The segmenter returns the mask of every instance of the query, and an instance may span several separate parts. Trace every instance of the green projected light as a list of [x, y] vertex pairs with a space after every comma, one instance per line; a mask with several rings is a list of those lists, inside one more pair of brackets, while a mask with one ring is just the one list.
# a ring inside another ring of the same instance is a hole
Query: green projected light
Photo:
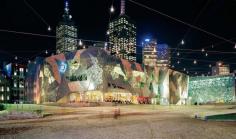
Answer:
[[188, 90], [189, 95], [189, 99], [191, 102], [192, 103], [208, 103], [213, 102], [217, 103], [224, 102], [224, 103], [233, 102], [235, 97], [235, 92], [234, 83], [235, 81], [234, 76], [230, 75], [226, 75], [224, 76], [220, 76], [200, 77], [190, 77], [189, 82], [189, 92]]

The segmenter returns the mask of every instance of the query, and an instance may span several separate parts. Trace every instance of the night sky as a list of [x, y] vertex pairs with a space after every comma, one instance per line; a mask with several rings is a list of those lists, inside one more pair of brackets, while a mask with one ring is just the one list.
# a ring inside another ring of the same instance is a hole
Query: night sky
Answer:
[[[234, 44], [229, 43], [191, 28], [166, 17], [153, 12], [133, 4], [127, 0], [126, 5], [126, 14], [137, 23], [137, 40], [139, 45], [146, 37], [152, 37], [157, 39], [159, 43], [166, 43], [172, 48], [189, 49], [200, 50], [204, 47], [210, 47], [205, 49], [208, 54], [206, 58], [205, 53], [193, 51], [187, 51], [179, 50], [180, 56], [176, 56], [176, 51], [172, 50], [172, 65], [175, 65], [175, 68], [180, 71], [186, 68], [191, 74], [198, 72], [199, 75], [203, 73], [205, 74], [210, 71], [209, 64], [214, 65], [217, 60], [224, 60], [225, 64], [230, 64], [232, 70], [236, 69], [236, 49], [234, 49]], [[221, 36], [234, 42], [236, 41], [236, 0], [134, 0], [136, 1], [157, 10], [188, 23], [195, 25], [217, 35]], [[55, 28], [63, 13], [64, 0], [26, 0], [43, 18], [52, 28], [51, 32], [47, 31], [48, 26], [25, 4], [24, 0], [1, 0], [0, 5], [0, 29], [24, 32], [27, 32], [50, 35], [55, 35]], [[109, 19], [109, 8], [114, 1], [115, 10], [115, 14], [112, 14], [111, 19], [119, 16], [119, 0], [74, 0], [70, 0], [70, 12], [78, 28], [78, 34], [79, 38], [93, 40], [105, 41], [105, 36]], [[18, 62], [27, 62], [28, 59], [33, 60], [35, 56], [47, 56], [43, 53], [46, 49], [50, 52], [55, 51], [55, 38], [42, 37], [27, 35], [0, 32], [0, 52], [1, 54], [0, 61], [14, 61], [14, 56], [18, 56]], [[179, 43], [184, 37], [185, 45], [180, 47]], [[199, 62], [194, 66], [193, 61], [195, 59]], [[176, 64], [178, 59], [181, 64]], [[142, 49], [138, 48], [139, 52]], [[213, 43], [214, 48], [211, 47]], [[230, 53], [223, 53], [225, 52], [232, 52]], [[208, 51], [215, 51], [213, 52], [207, 52]]]

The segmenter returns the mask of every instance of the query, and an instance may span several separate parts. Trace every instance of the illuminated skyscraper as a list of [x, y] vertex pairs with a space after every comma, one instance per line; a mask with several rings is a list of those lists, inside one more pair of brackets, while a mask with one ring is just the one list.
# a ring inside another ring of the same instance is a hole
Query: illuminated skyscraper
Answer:
[[56, 38], [57, 36], [56, 43], [56, 52], [57, 54], [62, 53], [73, 51], [77, 50], [77, 28], [72, 20], [72, 16], [69, 13], [69, 5], [67, 0], [65, 0], [65, 6], [64, 10], [63, 19], [59, 24], [56, 29]]
[[230, 66], [229, 65], [225, 65], [222, 61], [218, 61], [217, 63], [216, 61], [216, 66], [213, 66], [212, 69], [212, 74], [213, 76], [218, 75], [229, 75], [230, 73]]
[[157, 53], [156, 48], [157, 44], [156, 40], [152, 40], [146, 39], [144, 44], [142, 45], [144, 45], [143, 50], [143, 63], [145, 66], [149, 66], [152, 67], [156, 66], [157, 60]]
[[109, 25], [108, 29], [109, 39], [110, 44], [109, 49], [112, 55], [114, 55], [120, 58], [126, 59], [130, 61], [136, 61], [136, 26], [134, 22], [125, 14], [125, 0], [121, 0], [121, 9], [119, 17], [110, 22]]
[[158, 67], [169, 67], [170, 61], [170, 53], [169, 46], [166, 44], [158, 44], [157, 47], [157, 63], [156, 63]]
[[157, 41], [155, 40], [146, 39], [144, 44], [143, 51], [143, 63], [144, 65], [154, 67], [154, 66], [161, 67], [168, 67], [170, 63], [170, 56], [169, 49], [167, 44], [157, 44]]

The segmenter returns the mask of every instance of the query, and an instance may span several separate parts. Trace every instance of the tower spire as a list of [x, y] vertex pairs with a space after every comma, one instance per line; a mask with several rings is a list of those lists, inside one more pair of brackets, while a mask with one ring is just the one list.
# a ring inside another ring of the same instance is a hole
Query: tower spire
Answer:
[[65, 4], [64, 7], [65, 5], [64, 10], [65, 14], [69, 14], [69, 5], [68, 0], [65, 0]]
[[121, 0], [121, 4], [120, 15], [124, 15], [125, 13], [125, 0]]

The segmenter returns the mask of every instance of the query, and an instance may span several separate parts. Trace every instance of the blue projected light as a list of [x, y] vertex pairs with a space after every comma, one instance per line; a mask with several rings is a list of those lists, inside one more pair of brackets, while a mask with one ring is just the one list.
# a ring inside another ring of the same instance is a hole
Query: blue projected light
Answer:
[[149, 42], [151, 40], [147, 38], [146, 40], [145, 38], [145, 42]]
[[8, 77], [12, 76], [11, 75], [12, 69], [12, 64], [9, 64], [5, 66], [5, 72]]
[[61, 62], [59, 66], [59, 72], [61, 73], [65, 73], [67, 69], [67, 65], [66, 62]]

